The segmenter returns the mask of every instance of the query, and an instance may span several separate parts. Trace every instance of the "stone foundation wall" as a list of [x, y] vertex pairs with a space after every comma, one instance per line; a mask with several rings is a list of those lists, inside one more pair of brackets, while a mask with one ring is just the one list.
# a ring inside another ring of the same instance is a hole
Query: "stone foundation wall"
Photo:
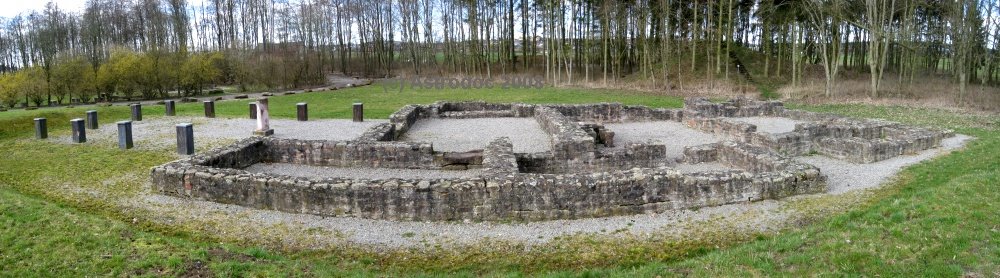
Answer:
[[366, 142], [393, 141], [396, 137], [397, 133], [395, 130], [396, 125], [389, 123], [382, 123], [369, 127], [363, 134], [358, 137], [357, 141]]
[[684, 109], [696, 112], [703, 117], [742, 117], [765, 116], [779, 116], [784, 114], [785, 109], [782, 102], [774, 101], [759, 101], [743, 98], [739, 98], [720, 103], [713, 103], [706, 98], [686, 98], [684, 101]]
[[708, 144], [685, 147], [683, 151], [683, 161], [687, 163], [695, 164], [697, 163], [714, 162], [718, 160], [718, 153], [719, 143], [712, 143]]
[[296, 213], [306, 213], [330, 216], [350, 216], [377, 219], [435, 221], [460, 220], [534, 220], [567, 219], [665, 211], [669, 209], [693, 208], [826, 191], [825, 178], [810, 169], [789, 169], [772, 172], [755, 173], [738, 170], [685, 174], [669, 168], [639, 168], [627, 170], [592, 173], [553, 174], [510, 173], [512, 149], [506, 140], [496, 140], [484, 152], [484, 164], [500, 168], [495, 173], [476, 178], [440, 179], [387, 179], [375, 180], [340, 178], [312, 179], [251, 173], [239, 169], [211, 167], [212, 163], [221, 165], [260, 150], [266, 155], [246, 159], [276, 158], [293, 163], [324, 161], [324, 149], [334, 147], [321, 142], [263, 138], [251, 138], [227, 147], [155, 167], [151, 171], [153, 190], [166, 195]]
[[789, 132], [774, 134], [763, 132], [755, 132], [750, 134], [748, 142], [753, 145], [762, 146], [782, 154], [790, 156], [798, 156], [808, 154], [814, 149], [813, 144], [813, 137], [806, 133], [793, 131]]
[[536, 107], [534, 117], [544, 131], [549, 134], [551, 139], [552, 153], [555, 159], [568, 161], [575, 160], [589, 160], [593, 157], [595, 149], [595, 142], [594, 138], [588, 135], [577, 123], [570, 120], [566, 117], [556, 110], [548, 107]]
[[724, 118], [712, 118], [690, 117], [683, 120], [688, 127], [706, 132], [725, 136], [739, 140], [744, 142], [749, 141], [750, 134], [756, 131], [756, 126], [751, 124], [734, 121], [730, 121]]
[[657, 121], [675, 121], [680, 122], [684, 116], [684, 110], [680, 109], [652, 108], [644, 106], [624, 106], [621, 115], [621, 122]]
[[[952, 132], [904, 126], [886, 121], [850, 119], [837, 115], [787, 110], [779, 103], [740, 99], [717, 104], [701, 99], [688, 99], [684, 110], [652, 108], [614, 104], [565, 105], [493, 104], [483, 102], [437, 103], [430, 105], [409, 105], [391, 115], [390, 122], [373, 126], [356, 141], [332, 141], [255, 138], [152, 168], [152, 189], [167, 195], [297, 213], [397, 220], [551, 220], [655, 212], [671, 209], [693, 208], [822, 192], [826, 191], [826, 179], [816, 167], [794, 161], [781, 154], [798, 155], [813, 151], [852, 162], [867, 163], [935, 147]], [[509, 138], [496, 139], [480, 152], [435, 153], [429, 143], [392, 142], [422, 117], [493, 117], [497, 116], [533, 117], [551, 138], [552, 152], [515, 154]], [[685, 148], [683, 160], [690, 163], [717, 162], [745, 170], [682, 173], [669, 167], [664, 144], [627, 144], [621, 148], [598, 147], [613, 141], [613, 130], [605, 130], [600, 122], [677, 120], [697, 129], [729, 136], [735, 140]], [[470, 178], [406, 179], [297, 178], [282, 175], [250, 173], [241, 169], [262, 161], [340, 167], [439, 169], [447, 167], [483, 167], [482, 175]], [[811, 122], [798, 124], [793, 132], [774, 134], [757, 132], [754, 125], [724, 119], [733, 116], [783, 116]]]
[[508, 137], [501, 137], [491, 142], [483, 151], [483, 160], [482, 165], [489, 175], [506, 175], [513, 174], [518, 172], [518, 166], [517, 159], [513, 150], [513, 146]]
[[411, 126], [420, 118], [423, 110], [423, 106], [417, 105], [406, 105], [389, 116], [389, 122], [394, 126], [393, 139], [398, 138], [404, 133], [408, 131]]
[[390, 122], [397, 124], [397, 130], [408, 130], [399, 127], [401, 120], [394, 120], [413, 110], [421, 111], [421, 117], [438, 118], [475, 118], [498, 117], [534, 117], [536, 107], [543, 107], [554, 109], [571, 121], [604, 123], [611, 122], [636, 121], [661, 121], [666, 120], [681, 121], [684, 111], [680, 109], [650, 108], [645, 106], [628, 106], [617, 103], [573, 104], [536, 104], [514, 103], [490, 103], [479, 101], [467, 101], [465, 102], [439, 102], [429, 105], [409, 105], [399, 110], [390, 117]]
[[327, 141], [323, 140], [304, 140], [265, 138], [260, 140], [266, 149], [267, 156], [263, 160], [269, 162], [301, 164], [320, 166], [353, 167], [405, 168], [416, 169], [438, 169], [441, 165], [435, 162], [435, 157], [430, 144], [422, 143], [392, 142]]
[[[690, 127], [707, 132], [728, 137], [737, 141], [768, 148], [778, 153], [795, 156], [816, 152], [836, 158], [857, 163], [869, 163], [883, 160], [905, 154], [913, 154], [920, 151], [939, 146], [942, 139], [954, 135], [949, 131], [945, 131], [904, 126], [898, 123], [876, 119], [853, 119], [838, 115], [786, 109], [772, 102], [760, 102], [742, 99], [721, 103], [712, 103], [703, 98], [685, 99], [685, 108], [692, 117], [685, 117], [684, 122]], [[756, 131], [755, 125], [729, 120], [725, 117], [746, 117], [748, 116], [779, 116], [807, 122], [796, 124], [795, 131], [775, 134]]]

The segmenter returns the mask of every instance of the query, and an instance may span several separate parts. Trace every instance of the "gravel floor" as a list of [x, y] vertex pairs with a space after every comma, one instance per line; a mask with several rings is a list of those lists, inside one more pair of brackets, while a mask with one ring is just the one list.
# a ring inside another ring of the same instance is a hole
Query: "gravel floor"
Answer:
[[609, 130], [615, 132], [615, 144], [616, 148], [622, 148], [626, 142], [642, 143], [651, 142], [657, 144], [666, 144], [667, 158], [678, 158], [683, 157], [683, 151], [685, 147], [711, 143], [720, 141], [720, 139], [711, 134], [689, 128], [681, 123], [670, 121], [654, 121], [649, 122], [609, 123], [604, 126]]
[[456, 171], [448, 170], [397, 169], [381, 168], [353, 168], [329, 167], [282, 163], [258, 163], [246, 168], [246, 171], [257, 173], [266, 173], [286, 175], [296, 177], [315, 178], [342, 177], [364, 179], [416, 178], [424, 179], [443, 178], [456, 178], [473, 177], [482, 174], [482, 169], [477, 169]]
[[[174, 148], [176, 143], [176, 124], [183, 123], [193, 123], [196, 147], [206, 142], [216, 146], [215, 142], [227, 142], [252, 136], [252, 132], [256, 127], [255, 120], [247, 119], [237, 119], [190, 117], [177, 116], [179, 117], [166, 117], [148, 118], [142, 121], [133, 121], [133, 140], [135, 148], [148, 150]], [[368, 121], [358, 123], [348, 120], [319, 120], [303, 122], [281, 119], [272, 119], [271, 126], [275, 131], [274, 136], [280, 138], [341, 140], [353, 139], [361, 135], [368, 127], [386, 121], [382, 120]], [[113, 146], [117, 146], [118, 135], [117, 126], [114, 122], [100, 123], [98, 130], [86, 130], [87, 143]], [[53, 137], [56, 142], [71, 143], [71, 134]]]
[[775, 134], [794, 131], [796, 124], [805, 122], [782, 117], [735, 117], [733, 118], [727, 118], [728, 120], [752, 124], [757, 126], [757, 131]]
[[435, 151], [459, 152], [485, 148], [494, 139], [505, 136], [510, 138], [515, 152], [524, 153], [545, 152], [551, 149], [550, 138], [533, 118], [477, 118], [473, 119], [420, 119], [401, 137], [400, 141], [423, 142], [432, 142]]
[[933, 157], [943, 152], [963, 146], [971, 137], [959, 134], [953, 137], [942, 140], [942, 148], [926, 150], [915, 155], [904, 155], [873, 163], [865, 164], [857, 164], [835, 159], [820, 155], [798, 157], [794, 158], [799, 161], [817, 166], [828, 178], [829, 194], [839, 194], [853, 190], [877, 187], [897, 173], [902, 168]]

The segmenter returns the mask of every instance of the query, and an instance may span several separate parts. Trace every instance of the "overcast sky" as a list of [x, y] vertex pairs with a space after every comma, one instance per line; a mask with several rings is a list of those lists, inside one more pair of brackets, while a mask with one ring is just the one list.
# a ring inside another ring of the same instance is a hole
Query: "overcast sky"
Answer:
[[[0, 0], [0, 17], [6, 17], [8, 18], [13, 17], [23, 12], [26, 14], [31, 10], [42, 11], [49, 1], [43, 0]], [[86, 1], [87, 0], [51, 0], [51, 2], [55, 2], [61, 10], [77, 12], [81, 11]]]

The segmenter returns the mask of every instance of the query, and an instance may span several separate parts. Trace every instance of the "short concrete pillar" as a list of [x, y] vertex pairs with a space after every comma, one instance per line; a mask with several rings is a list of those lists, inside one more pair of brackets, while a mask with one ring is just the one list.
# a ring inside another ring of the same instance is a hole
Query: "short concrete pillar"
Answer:
[[134, 104], [130, 105], [131, 109], [131, 120], [134, 121], [142, 121], [142, 109], [141, 104], [136, 103], [138, 104]]
[[353, 121], [356, 122], [363, 122], [364, 117], [363, 108], [363, 103], [358, 102], [353, 104]]
[[177, 140], [177, 153], [183, 155], [190, 155], [194, 154], [194, 145], [193, 128], [193, 124], [189, 123], [182, 123], [177, 125], [176, 124]]
[[167, 100], [166, 102], [165, 100], [165, 115], [168, 116], [174, 116], [176, 115], [175, 108], [175, 101], [171, 100]]
[[129, 149], [133, 148], [132, 125], [132, 121], [117, 121], [118, 135], [118, 145], [120, 149]]
[[77, 143], [82, 143], [86, 142], [85, 120], [81, 118], [71, 119], [72, 135], [72, 142]]
[[47, 137], [47, 119], [45, 118], [36, 118], [34, 119], [35, 131], [35, 135], [36, 139], [46, 139]]
[[257, 119], [257, 107], [256, 103], [249, 103], [249, 118], [252, 119]]
[[98, 129], [98, 118], [97, 111], [95, 110], [88, 110], [90, 111], [86, 111], [86, 123], [87, 129]]
[[206, 100], [208, 101], [203, 101], [204, 105], [204, 111], [205, 117], [210, 118], [214, 118], [215, 116], [214, 101], [210, 100]]
[[268, 101], [267, 97], [264, 97], [257, 100], [257, 128], [254, 132], [255, 135], [262, 136], [266, 136], [273, 135], [274, 130], [270, 128], [269, 124]]
[[308, 121], [308, 112], [307, 103], [298, 103], [296, 104], [297, 112], [297, 120], [300, 121]]

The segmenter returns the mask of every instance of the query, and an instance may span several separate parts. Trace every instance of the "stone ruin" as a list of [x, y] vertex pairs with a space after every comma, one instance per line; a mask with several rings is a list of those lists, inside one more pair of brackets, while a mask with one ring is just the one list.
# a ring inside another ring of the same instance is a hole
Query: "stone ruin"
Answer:
[[[939, 146], [942, 139], [954, 135], [951, 131], [918, 128], [881, 120], [854, 119], [836, 115], [786, 109], [780, 102], [737, 99], [716, 104], [703, 98], [686, 98], [683, 109], [667, 109], [609, 103], [568, 105], [541, 105], [517, 103], [439, 102], [428, 105], [407, 105], [389, 116], [389, 122], [375, 125], [354, 141], [301, 140], [254, 136], [231, 145], [152, 168], [152, 189], [165, 195], [295, 213], [394, 220], [439, 221], [464, 220], [488, 221], [573, 219], [685, 209], [827, 192], [826, 176], [815, 166], [795, 161], [792, 157], [815, 153], [856, 163], [868, 163]], [[436, 151], [431, 143], [399, 141], [418, 121], [434, 119], [470, 119], [510, 117], [533, 119], [549, 137], [550, 151], [530, 153], [516, 153], [509, 137], [495, 138], [481, 150], [461, 152]], [[415, 178], [297, 177], [273, 173], [253, 173], [244, 169], [257, 163], [282, 163], [321, 166], [457, 171], [480, 170], [469, 177]], [[668, 143], [616, 142], [615, 131], [605, 124], [629, 122], [673, 122], [726, 139], [721, 141], [684, 147], [681, 157], [667, 155]], [[757, 126], [740, 120], [749, 117], [770, 117], [795, 120], [794, 130], [776, 133], [757, 130]], [[681, 172], [683, 165], [720, 164], [726, 168]]]

